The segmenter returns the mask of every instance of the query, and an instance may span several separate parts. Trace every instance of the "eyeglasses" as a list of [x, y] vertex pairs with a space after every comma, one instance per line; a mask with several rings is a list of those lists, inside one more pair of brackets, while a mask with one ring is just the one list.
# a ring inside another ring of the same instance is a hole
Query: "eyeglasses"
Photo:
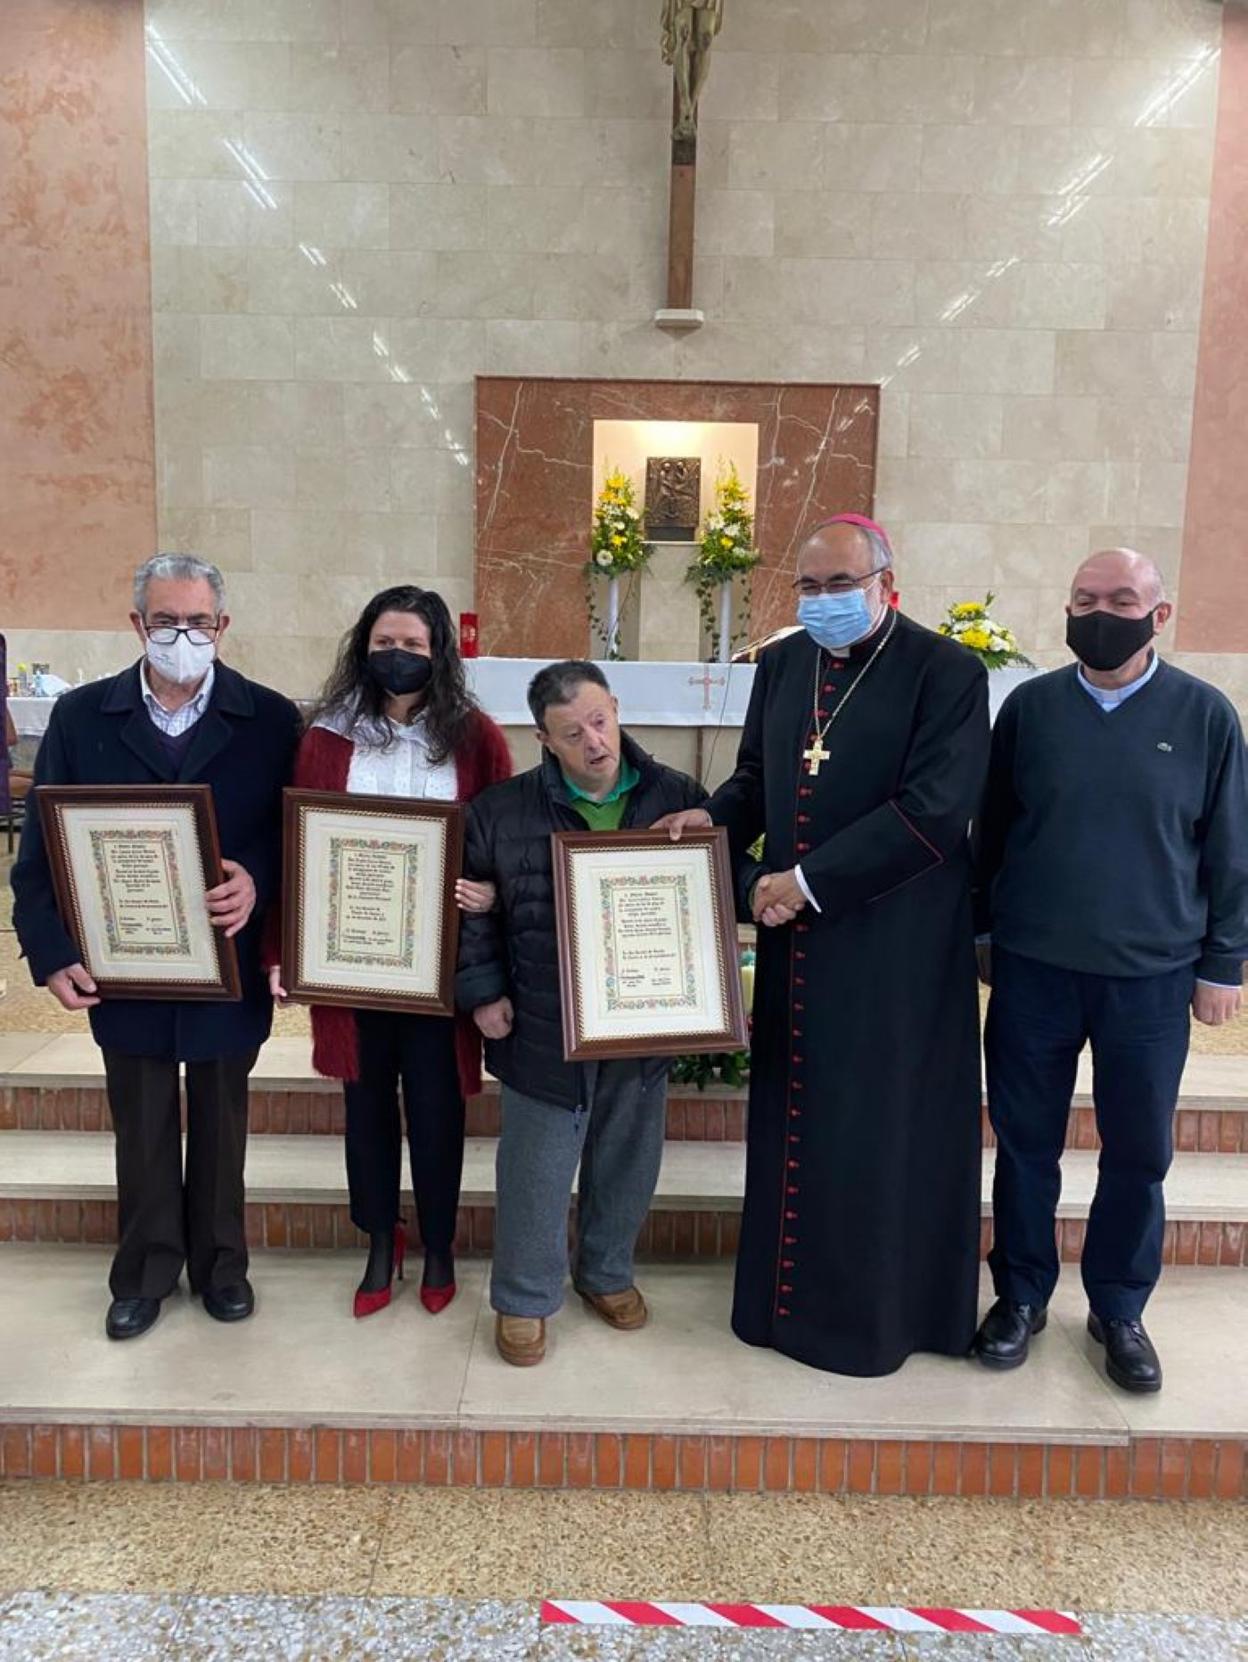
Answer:
[[879, 567], [860, 578], [834, 578], [822, 583], [810, 578], [796, 578], [790, 587], [802, 598], [815, 597], [821, 594], [837, 595], [850, 593], [855, 590], [869, 586], [888, 567]]
[[149, 640], [156, 645], [167, 646], [175, 644], [179, 636], [185, 635], [190, 645], [203, 646], [213, 644], [220, 627], [220, 624], [184, 626], [162, 625], [149, 626], [145, 623], [145, 629]]

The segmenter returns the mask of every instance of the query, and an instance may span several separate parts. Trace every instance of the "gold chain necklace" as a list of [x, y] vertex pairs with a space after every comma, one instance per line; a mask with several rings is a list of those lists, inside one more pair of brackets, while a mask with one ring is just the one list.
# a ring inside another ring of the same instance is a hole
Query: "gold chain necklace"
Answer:
[[871, 656], [850, 685], [822, 726], [818, 726], [820, 685], [822, 674], [822, 661], [824, 648], [820, 647], [816, 660], [812, 722], [815, 726], [815, 740], [801, 753], [810, 777], [818, 777], [822, 764], [831, 758], [831, 752], [825, 748], [823, 741], [859, 685], [876, 661], [896, 628], [896, 613], [894, 613], [889, 624]]

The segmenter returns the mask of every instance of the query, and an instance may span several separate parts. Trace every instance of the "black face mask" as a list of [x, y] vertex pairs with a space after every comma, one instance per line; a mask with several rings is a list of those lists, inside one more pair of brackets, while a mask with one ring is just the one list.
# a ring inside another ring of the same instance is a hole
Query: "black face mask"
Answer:
[[368, 672], [375, 683], [393, 696], [402, 696], [423, 691], [432, 677], [432, 663], [430, 658], [398, 648], [369, 652], [367, 662]]
[[1088, 613], [1068, 616], [1066, 639], [1068, 647], [1085, 666], [1098, 671], [1110, 672], [1118, 669], [1153, 640], [1155, 633], [1155, 620], [1153, 610], [1141, 618], [1129, 618], [1099, 610]]

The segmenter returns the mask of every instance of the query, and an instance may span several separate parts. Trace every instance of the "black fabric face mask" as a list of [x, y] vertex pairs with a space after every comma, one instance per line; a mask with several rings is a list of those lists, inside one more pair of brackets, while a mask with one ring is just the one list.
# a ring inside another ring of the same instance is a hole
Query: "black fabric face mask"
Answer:
[[1068, 616], [1066, 638], [1068, 647], [1085, 666], [1098, 671], [1110, 672], [1118, 669], [1153, 640], [1155, 633], [1154, 610], [1140, 618], [1129, 618], [1098, 610], [1089, 613]]
[[398, 648], [369, 652], [367, 661], [369, 676], [385, 691], [395, 696], [403, 696], [423, 691], [431, 679], [432, 663], [430, 658]]

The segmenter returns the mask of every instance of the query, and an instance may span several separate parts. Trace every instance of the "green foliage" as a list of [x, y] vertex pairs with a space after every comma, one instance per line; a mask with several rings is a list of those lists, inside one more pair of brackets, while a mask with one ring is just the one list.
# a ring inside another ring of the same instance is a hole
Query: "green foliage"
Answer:
[[750, 1054], [749, 1049], [726, 1053], [706, 1053], [680, 1057], [676, 1060], [671, 1073], [672, 1083], [691, 1085], [700, 1090], [719, 1085], [732, 1088], [742, 1088], [748, 1084], [750, 1072]]

